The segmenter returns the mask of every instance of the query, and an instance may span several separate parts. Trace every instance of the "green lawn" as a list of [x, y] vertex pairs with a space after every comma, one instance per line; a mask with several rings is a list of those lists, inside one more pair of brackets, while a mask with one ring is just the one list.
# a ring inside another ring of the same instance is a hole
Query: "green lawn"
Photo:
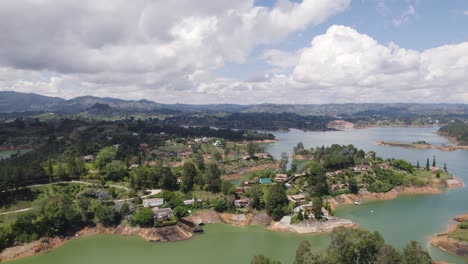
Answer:
[[[416, 170], [415, 173], [415, 175], [422, 178], [431, 179], [436, 179], [436, 173], [432, 172], [433, 171], [420, 170]], [[451, 175], [441, 170], [440, 179], [445, 179], [443, 180], [450, 179], [453, 177]]]
[[468, 242], [468, 229], [461, 228], [463, 224], [465, 228], [466, 227], [468, 226], [468, 222], [463, 222], [465, 223], [460, 223], [457, 228], [453, 233], [449, 235], [449, 237], [454, 239], [466, 242]]

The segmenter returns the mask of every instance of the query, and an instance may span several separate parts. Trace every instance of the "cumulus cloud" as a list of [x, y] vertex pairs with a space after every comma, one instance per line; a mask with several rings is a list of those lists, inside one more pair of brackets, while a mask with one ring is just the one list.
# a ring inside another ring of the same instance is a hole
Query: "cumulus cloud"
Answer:
[[336, 25], [329, 28], [325, 34], [315, 37], [312, 41], [310, 47], [303, 49], [298, 64], [293, 70], [292, 79], [297, 82], [299, 86], [306, 87], [311, 90], [330, 90], [339, 93], [344, 92], [344, 97], [349, 93], [353, 95], [348, 97], [349, 102], [354, 98], [361, 98], [372, 101], [429, 101], [433, 102], [442, 101], [451, 101], [466, 102], [468, 98], [468, 90], [466, 86], [468, 79], [468, 42], [452, 45], [447, 45], [425, 50], [421, 52], [402, 48], [393, 43], [386, 45], [381, 44], [371, 37], [360, 33], [349, 27]]
[[[31, 72], [16, 82], [10, 78], [1, 79], [1, 89], [31, 89], [36, 81], [38, 89], [45, 89], [47, 81], [51, 89], [47, 93], [70, 97], [89, 90], [98, 95], [105, 95], [107, 87], [120, 87], [124, 90], [130, 87], [140, 92], [130, 93], [135, 96], [144, 91], [157, 95], [162, 91], [191, 89], [198, 84], [193, 82], [221, 67], [227, 62], [243, 63], [256, 45], [270, 44], [280, 41], [292, 33], [321, 23], [330, 16], [344, 10], [349, 6], [350, 0], [304, 0], [300, 3], [280, 0], [271, 8], [255, 6], [253, 0], [214, 0], [192, 1], [187, 0], [155, 1], [137, 0], [133, 1], [117, 0], [101, 0], [69, 1], [45, 0], [39, 1], [19, 0], [15, 1], [1, 1], [0, 6], [0, 41], [2, 45], [0, 52], [0, 67], [9, 68], [8, 72], [18, 74], [27, 71]], [[51, 76], [62, 80], [62, 88], [69, 92], [64, 94], [51, 83]]]

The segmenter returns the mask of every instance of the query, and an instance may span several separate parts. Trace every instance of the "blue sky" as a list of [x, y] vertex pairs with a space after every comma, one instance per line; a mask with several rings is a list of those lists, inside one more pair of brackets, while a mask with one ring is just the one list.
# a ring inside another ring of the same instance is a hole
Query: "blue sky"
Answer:
[[[322, 34], [331, 26], [336, 24], [349, 26], [364, 34], [369, 35], [380, 43], [385, 44], [392, 42], [403, 48], [421, 51], [448, 44], [455, 44], [468, 41], [468, 15], [463, 14], [468, 8], [468, 0], [451, 0], [447, 1], [433, 0], [418, 0], [414, 1], [406, 0], [355, 0], [347, 10], [330, 18], [322, 24], [307, 29], [303, 31], [290, 34], [284, 41], [270, 45], [263, 45], [255, 48], [246, 63], [230, 63], [216, 72], [222, 76], [235, 78], [248, 79], [252, 76], [267, 71], [272, 67], [259, 58], [263, 50], [272, 48], [287, 51], [298, 50], [309, 45], [314, 36]], [[414, 6], [415, 14], [409, 17], [407, 21], [396, 27], [393, 21], [401, 16], [409, 6]], [[269, 0], [256, 0], [255, 4], [259, 6], [272, 7], [277, 1]], [[379, 4], [384, 10], [379, 11]]]
[[16, 1], [0, 1], [0, 91], [30, 92], [66, 98], [88, 95], [129, 99], [146, 99], [164, 103], [228, 103], [247, 104], [270, 103], [367, 103], [371, 102], [468, 103], [468, 0], [199, 0], [195, 1], [179, 0], [138, 0], [128, 1], [100, 0], [64, 1], [60, 0]]

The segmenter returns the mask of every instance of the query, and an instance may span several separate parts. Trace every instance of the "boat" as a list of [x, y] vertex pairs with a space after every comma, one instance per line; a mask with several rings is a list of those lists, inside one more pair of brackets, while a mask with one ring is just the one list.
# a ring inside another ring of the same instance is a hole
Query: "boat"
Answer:
[[358, 201], [355, 201], [354, 204], [357, 205], [361, 205], [362, 203]]

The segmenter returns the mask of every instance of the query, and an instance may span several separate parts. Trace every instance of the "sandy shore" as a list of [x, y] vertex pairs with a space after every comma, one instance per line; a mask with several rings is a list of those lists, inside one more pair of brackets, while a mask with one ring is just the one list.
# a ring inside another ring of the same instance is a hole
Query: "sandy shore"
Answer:
[[[468, 257], [468, 242], [461, 241], [450, 238], [449, 235], [455, 231], [458, 223], [449, 225], [448, 232], [437, 234], [430, 239], [430, 244], [440, 249], [449, 253], [454, 254], [465, 257]], [[452, 219], [457, 222], [468, 221], [468, 214], [463, 214]]]

